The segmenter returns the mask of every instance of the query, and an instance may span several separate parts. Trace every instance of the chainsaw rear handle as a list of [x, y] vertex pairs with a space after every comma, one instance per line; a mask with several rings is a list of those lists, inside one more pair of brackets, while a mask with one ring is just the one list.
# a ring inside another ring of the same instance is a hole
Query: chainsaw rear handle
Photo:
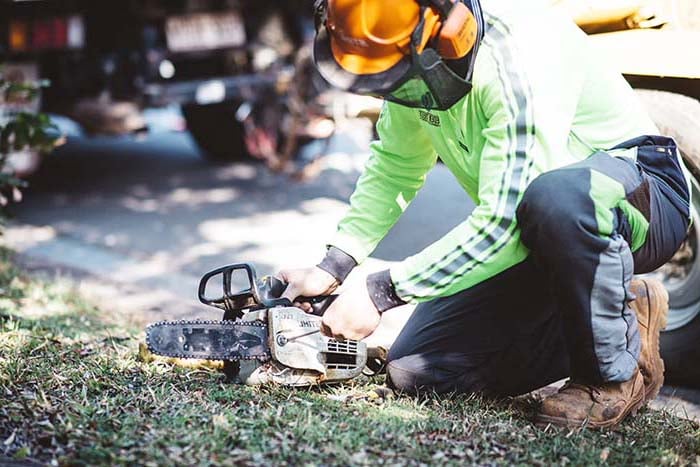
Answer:
[[[294, 300], [297, 302], [301, 302], [310, 303], [312, 310], [311, 315], [322, 316], [328, 308], [335, 300], [339, 296], [336, 294], [326, 296], [310, 297], [299, 296]], [[279, 298], [287, 288], [288, 284], [276, 277], [272, 276], [266, 276], [261, 282], [259, 289], [262, 295], [269, 294], [269, 298], [274, 299]]]
[[[198, 292], [199, 300], [204, 304], [215, 307], [238, 316], [243, 315], [243, 310], [250, 309], [270, 308], [277, 306], [292, 306], [291, 302], [286, 298], [281, 297], [288, 284], [273, 276], [267, 276], [258, 281], [256, 272], [253, 266], [247, 263], [240, 263], [216, 269], [205, 274], [200, 281]], [[322, 316], [330, 305], [335, 299], [337, 295], [314, 297], [297, 297], [296, 301], [310, 302], [313, 315]], [[249, 288], [233, 293], [232, 288], [232, 277], [235, 271], [245, 271]], [[207, 297], [206, 291], [208, 283], [215, 277], [222, 275], [222, 295], [218, 297]]]

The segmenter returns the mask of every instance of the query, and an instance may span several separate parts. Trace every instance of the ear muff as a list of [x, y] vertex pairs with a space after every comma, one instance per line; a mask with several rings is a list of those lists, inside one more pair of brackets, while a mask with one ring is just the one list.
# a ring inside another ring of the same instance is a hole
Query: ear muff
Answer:
[[461, 1], [457, 0], [451, 8], [438, 34], [436, 51], [444, 58], [450, 60], [464, 58], [474, 47], [478, 39], [478, 23], [472, 11]]

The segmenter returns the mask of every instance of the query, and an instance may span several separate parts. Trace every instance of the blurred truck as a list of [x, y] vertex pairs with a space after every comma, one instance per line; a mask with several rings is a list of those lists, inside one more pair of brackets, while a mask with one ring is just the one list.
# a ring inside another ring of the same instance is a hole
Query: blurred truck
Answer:
[[240, 156], [246, 147], [243, 138], [243, 121], [235, 115], [242, 102], [267, 102], [278, 93], [280, 84], [293, 66], [295, 53], [313, 29], [310, 0], [130, 0], [114, 1], [72, 0], [0, 0], [0, 62], [5, 74], [21, 79], [47, 78], [51, 84], [41, 94], [40, 109], [45, 112], [68, 116], [80, 124], [87, 134], [122, 135], [147, 130], [141, 109], [151, 106], [180, 104], [189, 130], [207, 157], [223, 159]]

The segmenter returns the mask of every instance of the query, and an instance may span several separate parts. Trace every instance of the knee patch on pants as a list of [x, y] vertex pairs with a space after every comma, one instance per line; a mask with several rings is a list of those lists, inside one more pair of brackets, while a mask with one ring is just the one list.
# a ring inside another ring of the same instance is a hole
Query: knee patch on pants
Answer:
[[561, 242], [566, 242], [575, 235], [578, 230], [582, 228], [589, 232], [597, 234], [598, 230], [597, 219], [591, 215], [592, 211], [585, 208], [591, 205], [590, 192], [590, 171], [586, 169], [571, 168], [555, 170], [541, 175], [532, 182], [525, 192], [516, 212], [518, 224], [521, 229], [523, 242], [528, 248], [535, 249], [541, 244], [551, 247]]
[[396, 390], [410, 394], [415, 394], [426, 391], [441, 393], [452, 392], [468, 393], [482, 391], [487, 385], [484, 375], [488, 360], [488, 356], [477, 356], [454, 353], [443, 353], [439, 354], [413, 354], [390, 360], [387, 366], [387, 375], [388, 383]]

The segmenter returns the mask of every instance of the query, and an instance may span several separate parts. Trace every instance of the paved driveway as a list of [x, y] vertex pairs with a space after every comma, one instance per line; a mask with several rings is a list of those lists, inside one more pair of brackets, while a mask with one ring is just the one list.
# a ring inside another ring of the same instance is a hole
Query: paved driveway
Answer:
[[[5, 239], [40, 268], [51, 262], [99, 278], [157, 292], [136, 302], [143, 310], [158, 309], [169, 317], [189, 313], [189, 307], [163, 306], [164, 291], [192, 305], [199, 277], [208, 270], [233, 262], [252, 262], [261, 274], [273, 273], [283, 267], [315, 264], [323, 254], [324, 246], [347, 207], [347, 202], [366, 157], [369, 129], [361, 123], [347, 126], [335, 140], [321, 176], [307, 183], [296, 183], [281, 175], [274, 175], [259, 165], [252, 163], [217, 165], [204, 161], [186, 134], [159, 134], [142, 141], [105, 139], [72, 139], [47, 161], [31, 184], [23, 202], [14, 209], [15, 220]], [[473, 205], [445, 169], [439, 166], [430, 176], [425, 189], [374, 255], [377, 260], [398, 260], [426, 246], [464, 218]]]

